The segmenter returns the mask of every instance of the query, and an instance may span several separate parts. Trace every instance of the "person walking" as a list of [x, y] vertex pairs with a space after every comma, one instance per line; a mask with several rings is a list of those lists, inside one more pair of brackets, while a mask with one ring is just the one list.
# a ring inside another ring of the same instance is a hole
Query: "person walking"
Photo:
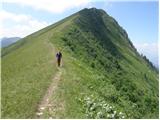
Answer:
[[62, 66], [61, 65], [62, 53], [60, 51], [56, 54], [57, 62], [58, 67]]

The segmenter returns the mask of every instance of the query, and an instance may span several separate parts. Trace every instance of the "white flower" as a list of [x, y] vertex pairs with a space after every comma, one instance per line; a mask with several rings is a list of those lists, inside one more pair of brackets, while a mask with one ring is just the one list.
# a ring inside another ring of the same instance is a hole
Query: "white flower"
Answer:
[[102, 111], [98, 112], [96, 118], [100, 118], [102, 116], [102, 112], [100, 112]]
[[114, 114], [111, 114], [111, 117], [114, 118]]
[[36, 114], [38, 115], [39, 116], [40, 116], [44, 113], [40, 112]]
[[102, 115], [102, 112], [101, 111], [96, 114], [98, 115]]
[[95, 109], [95, 106], [92, 106], [90, 109], [91, 111]]
[[107, 118], [110, 118], [110, 115], [108, 113]]
[[109, 109], [107, 108], [105, 108], [105, 110], [107, 113]]
[[125, 117], [126, 116], [122, 116], [123, 120]]
[[107, 106], [106, 102], [104, 105], [105, 106]]
[[92, 102], [91, 101], [87, 101], [87, 105], [90, 105]]
[[44, 107], [39, 108], [42, 110], [43, 110], [46, 108]]
[[93, 103], [93, 106], [97, 105], [95, 104], [97, 103]]
[[116, 111], [114, 111], [114, 114], [116, 114]]
[[87, 100], [90, 100], [89, 96], [88, 98], [87, 96]]
[[118, 113], [121, 115], [122, 113], [123, 112]]

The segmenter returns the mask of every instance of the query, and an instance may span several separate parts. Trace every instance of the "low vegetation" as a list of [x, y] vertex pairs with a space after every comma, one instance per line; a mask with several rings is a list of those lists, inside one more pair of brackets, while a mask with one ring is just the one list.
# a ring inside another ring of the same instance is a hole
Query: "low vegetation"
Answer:
[[[130, 41], [126, 32], [116, 21], [102, 10], [93, 8], [91, 9], [85, 9], [59, 22], [33, 34], [25, 38], [22, 43], [18, 42], [2, 50], [2, 118], [34, 118], [38, 103], [44, 94], [51, 81], [51, 79], [57, 71], [54, 55], [56, 50], [61, 50], [63, 55], [63, 65], [60, 69], [62, 73], [56, 92], [52, 98], [56, 103], [62, 105], [63, 109], [55, 109], [49, 114], [46, 110], [43, 118], [111, 118], [115, 119], [126, 118], [158, 118], [159, 113], [158, 72], [142, 57], [138, 53]], [[25, 40], [26, 42], [22, 44]]]

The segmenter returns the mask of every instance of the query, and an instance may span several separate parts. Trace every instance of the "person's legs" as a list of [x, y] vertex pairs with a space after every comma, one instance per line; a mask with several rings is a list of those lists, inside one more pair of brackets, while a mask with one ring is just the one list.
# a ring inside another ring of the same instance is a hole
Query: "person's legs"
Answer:
[[58, 68], [60, 65], [60, 59], [57, 60], [58, 64]]

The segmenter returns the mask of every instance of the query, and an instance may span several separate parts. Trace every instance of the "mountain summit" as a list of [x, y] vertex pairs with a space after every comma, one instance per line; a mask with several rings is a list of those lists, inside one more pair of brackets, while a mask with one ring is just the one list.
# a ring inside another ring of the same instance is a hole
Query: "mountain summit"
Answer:
[[[2, 50], [2, 118], [38, 118], [51, 118], [111, 118], [115, 119], [122, 118], [158, 118], [159, 112], [158, 102], [159, 97], [158, 90], [158, 73], [148, 60], [139, 54], [128, 37], [127, 33], [118, 23], [115, 19], [110, 16], [103, 10], [94, 8], [88, 9], [86, 8], [58, 22], [32, 34], [13, 44], [3, 49]], [[63, 65], [57, 69], [56, 65], [55, 56], [57, 51], [61, 51], [62, 55]], [[42, 105], [42, 102], [45, 107], [37, 107]]]

